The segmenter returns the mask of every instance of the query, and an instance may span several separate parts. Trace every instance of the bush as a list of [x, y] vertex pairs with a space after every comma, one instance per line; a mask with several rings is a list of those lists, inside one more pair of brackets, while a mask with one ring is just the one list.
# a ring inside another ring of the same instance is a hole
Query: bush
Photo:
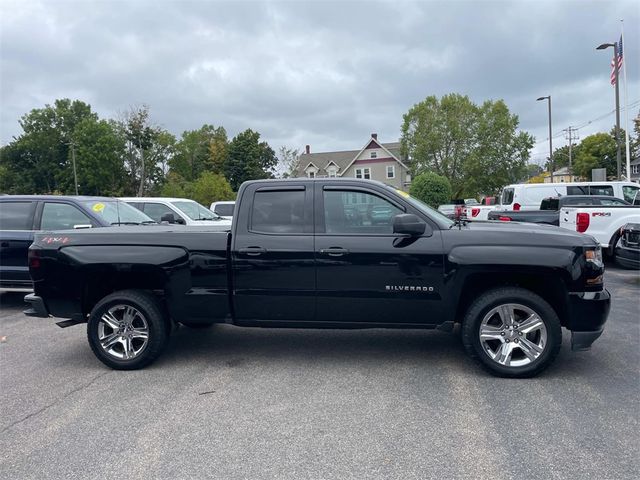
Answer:
[[452, 189], [449, 180], [445, 177], [432, 172], [426, 172], [415, 177], [412, 181], [410, 189], [410, 194], [430, 206], [436, 208], [440, 205], [445, 204], [450, 202], [452, 195]]

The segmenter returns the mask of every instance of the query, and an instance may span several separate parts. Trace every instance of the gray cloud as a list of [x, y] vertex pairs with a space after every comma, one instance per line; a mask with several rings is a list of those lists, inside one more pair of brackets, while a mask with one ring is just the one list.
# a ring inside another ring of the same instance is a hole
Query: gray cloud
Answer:
[[[257, 129], [274, 148], [283, 145], [299, 148], [308, 143], [316, 151], [360, 147], [369, 133], [376, 131], [385, 142], [398, 139], [403, 112], [428, 95], [461, 92], [476, 101], [503, 98], [521, 121], [521, 127], [538, 137], [533, 157], [541, 161], [546, 153], [547, 121], [545, 104], [534, 102], [537, 96], [552, 94], [554, 109], [554, 131], [591, 120], [613, 109], [613, 91], [608, 82], [610, 53], [594, 51], [597, 44], [619, 38], [620, 18], [625, 18], [630, 101], [640, 100], [640, 47], [637, 35], [640, 13], [635, 1], [517, 2], [260, 2], [150, 1], [38, 2], [2, 1], [1, 31], [0, 140], [3, 144], [20, 133], [19, 116], [63, 96], [89, 102], [102, 116], [113, 116], [134, 104], [149, 104], [154, 121], [176, 134], [209, 123], [225, 126], [231, 136], [246, 128]], [[611, 128], [613, 115], [581, 129], [583, 135]]]

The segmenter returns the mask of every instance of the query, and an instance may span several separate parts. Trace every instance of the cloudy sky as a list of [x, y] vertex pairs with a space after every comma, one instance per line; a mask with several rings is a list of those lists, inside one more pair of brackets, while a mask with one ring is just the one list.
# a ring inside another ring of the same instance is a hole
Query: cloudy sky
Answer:
[[[537, 136], [532, 159], [542, 161], [547, 153], [547, 105], [534, 99], [542, 95], [553, 95], [554, 134], [569, 126], [589, 124], [580, 129], [580, 136], [611, 128], [614, 122], [614, 93], [608, 82], [611, 53], [594, 50], [599, 43], [617, 41], [624, 17], [629, 102], [635, 104], [630, 117], [640, 110], [640, 7], [637, 1], [434, 1], [408, 2], [322, 1], [296, 2], [127, 0], [73, 1], [0, 0], [0, 141], [3, 145], [21, 132], [18, 120], [23, 113], [63, 97], [85, 100], [103, 117], [115, 116], [132, 105], [149, 104], [153, 121], [178, 135], [184, 130], [198, 128], [205, 123], [224, 126], [231, 136], [249, 127], [260, 132], [275, 150], [281, 145], [300, 148], [309, 143], [313, 151], [360, 148], [370, 133], [377, 132], [382, 141], [397, 141], [404, 112], [427, 96], [456, 92], [468, 95], [476, 102], [502, 98], [520, 118], [522, 128]], [[564, 145], [563, 135], [553, 141]]]

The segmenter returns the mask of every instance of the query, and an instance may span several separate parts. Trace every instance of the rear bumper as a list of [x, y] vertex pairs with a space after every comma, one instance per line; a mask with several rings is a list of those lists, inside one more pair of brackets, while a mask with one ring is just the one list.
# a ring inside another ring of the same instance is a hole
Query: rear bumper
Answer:
[[42, 298], [33, 294], [26, 295], [24, 299], [31, 307], [23, 312], [26, 316], [35, 317], [48, 318], [50, 315]]
[[600, 292], [588, 292], [570, 293], [569, 300], [567, 326], [572, 333], [572, 350], [588, 350], [593, 342], [602, 334], [610, 310], [611, 298], [610, 294], [606, 289]]
[[615, 259], [617, 263], [626, 268], [633, 269], [640, 269], [640, 249], [627, 248], [619, 244], [619, 246], [615, 250]]

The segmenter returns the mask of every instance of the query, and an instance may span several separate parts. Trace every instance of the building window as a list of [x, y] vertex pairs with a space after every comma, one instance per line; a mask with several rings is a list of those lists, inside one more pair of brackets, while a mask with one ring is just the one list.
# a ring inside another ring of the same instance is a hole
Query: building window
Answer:
[[372, 151], [371, 153], [370, 151], [370, 158], [374, 159], [377, 158], [377, 153], [376, 151]]
[[388, 165], [386, 168], [386, 178], [391, 179], [395, 178], [395, 166], [393, 165]]
[[308, 173], [308, 177], [311, 178], [315, 178], [315, 172], [313, 171], [309, 171]]
[[359, 168], [355, 170], [355, 174], [356, 178], [361, 179], [370, 179], [371, 175], [370, 168]]
[[331, 178], [335, 178], [337, 175], [336, 169], [334, 168], [332, 168], [328, 170], [328, 176]]
[[632, 173], [637, 174], [638, 172], [638, 165], [633, 165], [632, 168]]

